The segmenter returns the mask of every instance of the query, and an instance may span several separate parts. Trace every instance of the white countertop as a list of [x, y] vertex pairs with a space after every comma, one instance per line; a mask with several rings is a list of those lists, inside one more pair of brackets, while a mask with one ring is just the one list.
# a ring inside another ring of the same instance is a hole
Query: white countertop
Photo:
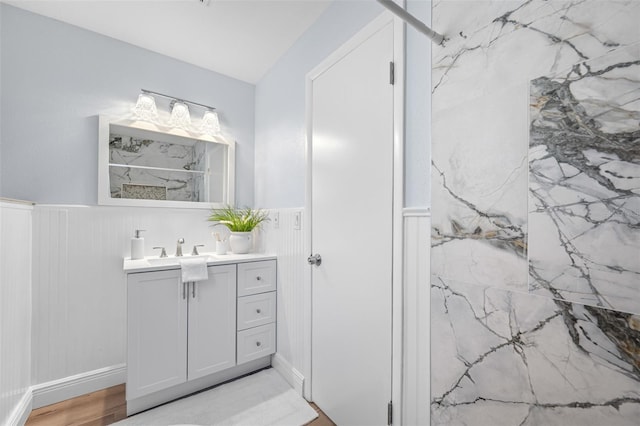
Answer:
[[150, 256], [143, 259], [135, 260], [128, 258], [124, 258], [123, 269], [125, 273], [131, 273], [166, 270], [180, 269], [180, 259], [188, 259], [196, 257], [203, 257], [207, 259], [207, 266], [230, 264], [231, 263], [240, 263], [264, 260], [275, 260], [277, 255], [260, 253], [238, 254], [231, 253], [223, 255], [218, 255], [214, 253], [202, 253], [197, 256], [186, 255], [181, 257], [170, 256], [163, 258], [156, 256]]

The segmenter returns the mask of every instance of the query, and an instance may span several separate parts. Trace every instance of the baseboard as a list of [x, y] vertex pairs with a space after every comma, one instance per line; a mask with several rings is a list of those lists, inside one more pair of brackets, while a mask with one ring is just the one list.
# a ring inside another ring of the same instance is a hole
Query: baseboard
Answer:
[[277, 353], [272, 357], [272, 366], [294, 389], [299, 395], [303, 396], [304, 377], [301, 373], [290, 364], [283, 356]]
[[11, 413], [8, 419], [6, 424], [9, 426], [21, 426], [25, 424], [32, 410], [32, 388], [28, 388], [25, 392], [20, 400], [14, 409]]
[[33, 409], [35, 409], [106, 388], [120, 384], [125, 383], [126, 379], [126, 364], [120, 364], [113, 366], [107, 367], [44, 383], [33, 386]]

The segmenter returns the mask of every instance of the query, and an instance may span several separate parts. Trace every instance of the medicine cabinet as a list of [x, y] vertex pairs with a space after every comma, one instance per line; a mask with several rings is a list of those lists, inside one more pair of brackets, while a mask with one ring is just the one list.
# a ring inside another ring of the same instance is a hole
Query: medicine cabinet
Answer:
[[151, 123], [127, 120], [112, 120], [104, 116], [99, 116], [99, 155], [98, 204], [112, 205], [162, 207], [213, 208], [234, 204], [235, 143], [221, 137], [203, 136], [194, 137], [185, 131], [176, 129], [165, 130]]

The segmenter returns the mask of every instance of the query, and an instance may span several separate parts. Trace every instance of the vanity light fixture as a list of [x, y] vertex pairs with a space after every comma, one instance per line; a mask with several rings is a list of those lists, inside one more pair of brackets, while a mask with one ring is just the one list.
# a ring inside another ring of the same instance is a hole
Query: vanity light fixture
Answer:
[[[181, 128], [194, 133], [199, 133], [211, 136], [218, 136], [221, 131], [218, 114], [214, 107], [182, 99], [145, 89], [141, 89], [141, 93], [138, 98], [137, 104], [134, 108], [134, 113], [139, 119], [156, 123], [158, 117], [158, 113], [155, 102], [154, 96], [165, 98], [170, 100], [171, 115], [167, 125], [173, 127]], [[190, 107], [197, 107], [205, 110], [203, 117], [199, 125], [192, 126], [190, 111]]]
[[135, 115], [141, 119], [148, 121], [155, 121], [158, 117], [158, 113], [154, 97], [148, 93], [142, 92], [138, 97], [138, 99], [133, 111]]

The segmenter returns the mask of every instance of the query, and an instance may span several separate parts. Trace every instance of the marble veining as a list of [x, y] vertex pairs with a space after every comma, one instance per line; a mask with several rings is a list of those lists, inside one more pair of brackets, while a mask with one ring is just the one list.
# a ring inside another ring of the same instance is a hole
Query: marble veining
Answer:
[[[465, 193], [462, 187], [454, 188], [449, 183], [445, 174], [434, 159], [432, 166], [432, 178], [435, 185], [432, 190], [443, 208], [435, 214], [438, 219], [432, 226], [432, 236], [431, 263], [440, 276], [472, 283], [499, 283], [503, 286], [516, 289], [524, 289], [527, 285], [523, 278], [526, 271], [527, 228], [525, 219], [502, 209], [486, 204], [487, 196], [480, 192]], [[518, 169], [525, 168], [523, 163]], [[496, 193], [501, 193], [499, 187]]]
[[110, 166], [110, 185], [112, 198], [120, 198], [123, 184], [145, 185], [166, 188], [166, 199], [174, 201], [199, 201], [197, 192], [194, 186], [195, 181], [190, 174], [165, 170], [155, 170]]
[[471, 286], [434, 277], [432, 284], [432, 338], [437, 339], [437, 344], [432, 344], [432, 365], [446, 366], [445, 371], [432, 376], [432, 425], [439, 425], [635, 425], [640, 413], [640, 316], [489, 287]]
[[191, 146], [165, 142], [144, 138], [140, 138], [112, 133], [110, 136], [110, 163], [115, 164], [123, 164], [135, 166], [140, 166], [166, 168], [181, 170], [195, 170], [204, 171], [205, 142], [197, 142]]
[[434, 0], [431, 26], [449, 38], [443, 46], [432, 46], [432, 95], [431, 400], [432, 425], [556, 425], [569, 426], [636, 425], [640, 414], [640, 367], [639, 219], [639, 91], [640, 1], [562, 0]]
[[529, 158], [530, 178], [529, 226], [531, 234], [529, 261], [531, 291], [548, 292], [554, 297], [631, 312], [640, 313], [640, 45], [636, 44], [594, 60], [578, 64], [559, 77], [540, 77], [531, 82], [531, 117]]
[[439, 174], [442, 186], [455, 202], [459, 204], [462, 209], [466, 208], [466, 217], [473, 217], [472, 221], [461, 223], [455, 219], [451, 219], [450, 223], [446, 230], [434, 227], [432, 238], [432, 246], [435, 247], [457, 239], [480, 239], [498, 248], [509, 251], [520, 257], [526, 257], [526, 235], [522, 224], [516, 224], [508, 214], [491, 211], [483, 211], [470, 201], [455, 193], [447, 186], [446, 178], [434, 162], [433, 167], [435, 172]]
[[[112, 198], [122, 198], [122, 184], [128, 184], [166, 188], [166, 199], [174, 201], [204, 201], [204, 185], [206, 165], [206, 142], [197, 142], [192, 145], [185, 145], [112, 133], [110, 137], [109, 149], [110, 167], [110, 186]], [[127, 194], [123, 198], [131, 198], [138, 193], [144, 198], [148, 198], [149, 191], [142, 193], [138, 191]], [[157, 194], [150, 197], [157, 199]]]

